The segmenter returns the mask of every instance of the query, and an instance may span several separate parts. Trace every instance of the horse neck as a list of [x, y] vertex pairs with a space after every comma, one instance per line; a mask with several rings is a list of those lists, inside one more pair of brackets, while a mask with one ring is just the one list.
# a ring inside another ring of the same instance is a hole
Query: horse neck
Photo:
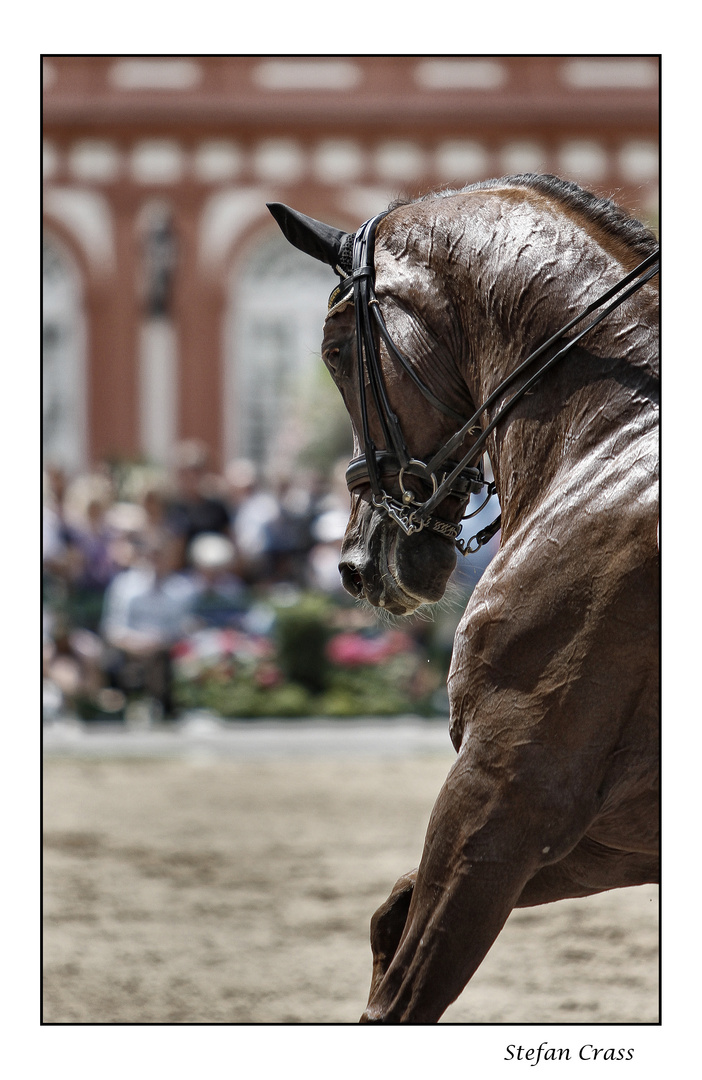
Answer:
[[[560, 470], [587, 454], [607, 453], [604, 445], [621, 430], [657, 422], [657, 312], [653, 288], [648, 285], [605, 319], [585, 340], [543, 377], [499, 423], [488, 443], [505, 525], [523, 513], [543, 489], [555, 482]], [[472, 297], [465, 314], [468, 343], [465, 379], [475, 403], [481, 403], [542, 343], [624, 276], [642, 257], [633, 255], [624, 261], [571, 219], [545, 224], [526, 215], [521, 228], [515, 229], [514, 215], [500, 219], [489, 244], [476, 245], [466, 263], [469, 280], [464, 283], [464, 295]], [[486, 424], [522, 383], [519, 379], [486, 414]]]

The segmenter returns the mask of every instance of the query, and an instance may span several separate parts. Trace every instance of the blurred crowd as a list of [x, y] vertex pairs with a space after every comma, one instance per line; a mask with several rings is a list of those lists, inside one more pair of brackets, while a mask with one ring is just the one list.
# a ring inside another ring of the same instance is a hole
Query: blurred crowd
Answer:
[[206, 445], [188, 440], [176, 446], [172, 470], [161, 471], [133, 466], [128, 471], [106, 466], [88, 474], [69, 476], [61, 469], [47, 465], [44, 472], [43, 527], [43, 646], [44, 716], [55, 716], [88, 702], [99, 714], [121, 716], [131, 701], [148, 702], [151, 720], [174, 716], [171, 667], [173, 646], [186, 636], [207, 628], [232, 628], [254, 632], [265, 631], [266, 608], [261, 599], [284, 592], [311, 590], [331, 594], [342, 594], [337, 564], [348, 513], [348, 497], [343, 477], [346, 462], [340, 462], [328, 481], [311, 472], [266, 482], [251, 460], [232, 460], [221, 473], [212, 469]]

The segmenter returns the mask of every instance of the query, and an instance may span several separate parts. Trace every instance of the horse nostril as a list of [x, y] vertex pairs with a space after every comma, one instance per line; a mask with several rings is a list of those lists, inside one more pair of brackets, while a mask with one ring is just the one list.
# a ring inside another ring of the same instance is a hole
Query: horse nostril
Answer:
[[349, 563], [340, 563], [339, 567], [342, 583], [347, 592], [358, 599], [363, 593], [363, 581], [361, 575], [358, 570]]

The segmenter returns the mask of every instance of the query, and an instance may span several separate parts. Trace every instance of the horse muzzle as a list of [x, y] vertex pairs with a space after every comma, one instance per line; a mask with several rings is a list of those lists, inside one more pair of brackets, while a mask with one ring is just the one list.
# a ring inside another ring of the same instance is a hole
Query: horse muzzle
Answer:
[[455, 565], [455, 550], [451, 541], [435, 533], [425, 532], [407, 536], [385, 517], [374, 512], [366, 517], [365, 526], [360, 536], [358, 529], [343, 544], [339, 566], [343, 587], [356, 599], [364, 598], [372, 605], [396, 615], [409, 615], [421, 605], [438, 601], [443, 595], [449, 577]]

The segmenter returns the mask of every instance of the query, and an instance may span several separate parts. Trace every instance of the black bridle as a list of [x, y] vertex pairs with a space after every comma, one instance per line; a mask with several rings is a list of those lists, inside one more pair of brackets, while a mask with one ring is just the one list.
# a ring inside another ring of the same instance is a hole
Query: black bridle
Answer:
[[[375, 292], [374, 240], [377, 224], [388, 214], [387, 210], [366, 222], [354, 235], [351, 272], [332, 293], [329, 302], [330, 310], [353, 292], [355, 312], [363, 455], [352, 460], [345, 475], [350, 492], [369, 483], [374, 507], [389, 516], [408, 536], [428, 528], [450, 538], [463, 554], [476, 552], [500, 528], [500, 518], [466, 542], [459, 539], [463, 521], [478, 514], [496, 491], [494, 483], [484, 480], [481, 462], [487, 438], [510, 409], [531, 389], [541, 376], [572, 349], [593, 328], [659, 272], [659, 248], [532, 353], [499, 386], [439, 451], [425, 462], [410, 455], [399, 422], [388, 399], [374, 331], [383, 340], [391, 357], [398, 362], [434, 408], [459, 421], [464, 416], [440, 401], [421, 380], [407, 357], [397, 348], [388, 331]], [[582, 321], [602, 307], [602, 311], [546, 361], [521, 385], [483, 429], [478, 421], [516, 379]], [[455, 523], [434, 516], [434, 510], [447, 496], [457, 497], [464, 510], [471, 494], [486, 488], [486, 497], [479, 508]], [[366, 377], [385, 443], [385, 450], [378, 450], [370, 434]], [[432, 493], [422, 502], [408, 485], [409, 476], [428, 483]], [[383, 488], [383, 475], [397, 475], [401, 495], [398, 501]], [[468, 451], [457, 461], [452, 458], [469, 435], [478, 435]]]

